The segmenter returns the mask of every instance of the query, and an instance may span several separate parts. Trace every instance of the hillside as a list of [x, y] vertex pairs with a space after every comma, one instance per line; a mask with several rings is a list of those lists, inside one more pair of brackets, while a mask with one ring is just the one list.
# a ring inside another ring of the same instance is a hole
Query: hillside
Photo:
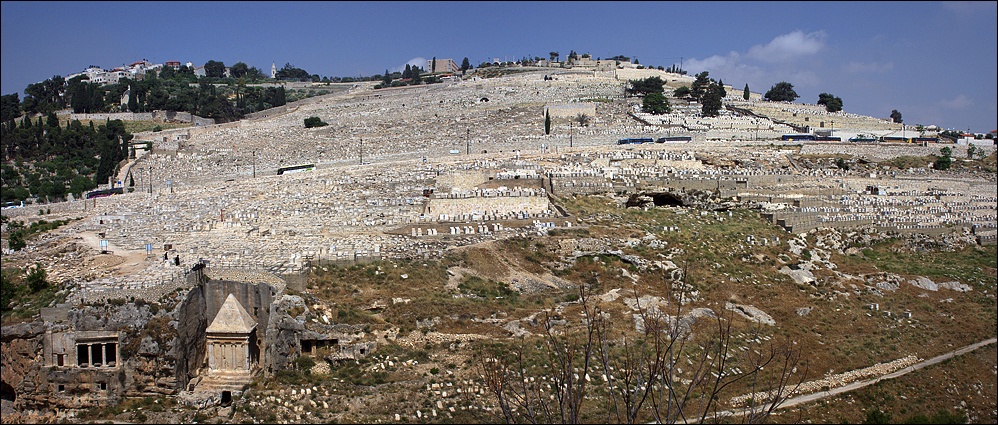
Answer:
[[[479, 422], [526, 421], [530, 409], [500, 404], [496, 395], [530, 394], [534, 403], [550, 404], [556, 389], [586, 391], [570, 413], [538, 414], [539, 421], [625, 422], [613, 405], [631, 403], [644, 389], [661, 398], [666, 388], [691, 388], [685, 405], [656, 409], [648, 398], [630, 420], [676, 422], [678, 411], [718, 420], [699, 403], [711, 399], [718, 411], [745, 407], [746, 396], [779, 380], [805, 395], [876, 377], [998, 335], [998, 278], [994, 237], [995, 149], [965, 161], [966, 148], [952, 145], [957, 164], [947, 172], [924, 167], [942, 146], [859, 146], [844, 144], [791, 144], [777, 140], [785, 125], [728, 111], [715, 118], [697, 117], [694, 104], [656, 123], [636, 111], [641, 99], [623, 96], [624, 82], [612, 73], [573, 70], [554, 73], [535, 71], [424, 86], [379, 89], [363, 84], [238, 123], [136, 134], [136, 140], [154, 141], [153, 150], [130, 166], [140, 191], [96, 200], [54, 203], [44, 215], [28, 208], [3, 211], [7, 220], [68, 220], [56, 229], [28, 237], [26, 249], [4, 253], [4, 270], [26, 270], [36, 262], [44, 266], [56, 300], [25, 297], [4, 316], [4, 384], [11, 388], [4, 400], [4, 422], [32, 420], [170, 422]], [[776, 422], [861, 422], [876, 408], [899, 420], [944, 412], [974, 423], [995, 422], [998, 364], [992, 346], [859, 390], [754, 418]], [[210, 287], [236, 287], [235, 280], [278, 282], [246, 311], [268, 335], [250, 385], [229, 402], [186, 401], [206, 354], [190, 351], [197, 362], [178, 354], [198, 339], [183, 321], [201, 296], [211, 312]], [[45, 325], [56, 333], [116, 332], [123, 348], [121, 384], [81, 402], [59, 392], [46, 380], [90, 371], [53, 366], [42, 348]], [[837, 114], [835, 126], [870, 132], [890, 130], [877, 119]], [[690, 143], [617, 146], [617, 138], [691, 135]], [[762, 101], [746, 105], [771, 118], [790, 120]], [[314, 163], [313, 171], [277, 175], [279, 167]], [[543, 108], [557, 112], [550, 134], [544, 134]], [[660, 360], [656, 379], [642, 378], [652, 359]], [[303, 120], [314, 115], [330, 126], [306, 129]], [[191, 282], [200, 261], [207, 283]], [[113, 317], [134, 319], [127, 327]], [[575, 117], [592, 113], [585, 125]]]

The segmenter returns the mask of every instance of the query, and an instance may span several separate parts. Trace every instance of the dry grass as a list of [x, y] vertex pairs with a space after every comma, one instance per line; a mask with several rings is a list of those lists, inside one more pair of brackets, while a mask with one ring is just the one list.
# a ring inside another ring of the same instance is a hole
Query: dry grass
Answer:
[[[755, 306], [770, 315], [778, 325], [768, 328], [732, 315], [735, 346], [752, 346], [749, 334], [792, 339], [803, 352], [812, 379], [894, 360], [913, 353], [924, 359], [996, 335], [995, 275], [995, 247], [970, 248], [957, 252], [911, 252], [899, 241], [882, 242], [853, 255], [830, 252], [835, 271], [820, 267], [812, 272], [818, 280], [815, 286], [800, 286], [778, 271], [785, 264], [797, 264], [811, 253], [793, 254], [786, 243], [792, 236], [761, 218], [756, 212], [743, 210], [715, 214], [677, 208], [623, 209], [611, 198], [594, 196], [564, 198], [561, 203], [583, 226], [544, 237], [522, 237], [454, 249], [444, 259], [431, 261], [385, 261], [360, 265], [319, 267], [309, 283], [309, 291], [336, 306], [339, 323], [377, 323], [379, 327], [399, 327], [402, 335], [436, 332], [456, 335], [459, 342], [427, 341], [408, 348], [392, 344], [382, 345], [374, 355], [420, 356], [418, 369], [389, 371], [361, 379], [365, 359], [355, 375], [347, 369], [338, 372], [338, 379], [311, 377], [311, 381], [336, 387], [340, 398], [332, 398], [328, 420], [349, 422], [391, 419], [394, 411], [383, 406], [433, 407], [424, 387], [443, 378], [432, 370], [454, 370], [451, 380], [479, 379], [474, 358], [489, 345], [512, 349], [514, 342], [503, 324], [562, 306], [555, 315], [571, 326], [581, 317], [577, 303], [578, 289], [553, 286], [517, 294], [510, 291], [513, 278], [587, 285], [596, 296], [618, 288], [621, 298], [600, 306], [613, 317], [618, 332], [633, 332], [632, 313], [622, 299], [648, 295], [669, 299], [673, 288], [661, 270], [640, 267], [604, 252], [574, 258], [562, 250], [562, 240], [604, 240], [609, 248], [653, 262], [668, 260], [685, 269], [699, 297], [684, 309], [706, 307], [723, 314], [726, 301]], [[868, 408], [889, 403], [896, 419], [915, 414], [933, 415], [936, 408], [948, 408], [971, 399], [983, 414], [994, 409], [994, 382], [981, 378], [980, 370], [994, 372], [994, 349], [989, 358], [978, 354], [900, 379], [854, 395], [809, 406], [803, 419], [817, 422], [862, 421]], [[894, 273], [907, 280], [922, 275], [936, 282], [955, 280], [975, 286], [970, 293], [924, 291], [904, 283], [898, 291], [875, 294], [864, 281], [843, 279], [838, 273], [856, 276], [879, 273]], [[482, 412], [460, 412], [452, 418], [437, 417], [436, 421], [463, 420], [477, 422], [497, 420]], [[646, 240], [628, 247], [623, 241], [642, 239], [652, 234], [662, 247], [650, 248]], [[460, 270], [455, 288], [447, 286], [448, 269]], [[521, 321], [521, 327], [537, 334], [541, 331], [536, 322]], [[927, 377], [939, 381], [923, 390], [914, 384]], [[467, 334], [486, 336], [487, 342], [468, 342]], [[789, 412], [775, 419], [780, 422], [800, 419]], [[772, 242], [766, 245], [748, 243], [748, 237]], [[974, 382], [980, 395], [966, 395]], [[881, 304], [878, 312], [865, 307], [872, 302]], [[898, 317], [904, 311], [913, 312], [911, 320]], [[804, 306], [812, 309], [804, 316], [796, 311]], [[377, 302], [385, 306], [379, 310], [367, 309]], [[681, 228], [680, 232], [665, 231], [665, 226]], [[491, 404], [485, 396], [474, 402]], [[393, 297], [409, 301], [392, 304]], [[745, 388], [731, 388], [732, 396]], [[531, 361], [542, 362], [539, 352]], [[960, 387], [959, 394], [946, 389]], [[957, 381], [973, 378], [967, 385]]]

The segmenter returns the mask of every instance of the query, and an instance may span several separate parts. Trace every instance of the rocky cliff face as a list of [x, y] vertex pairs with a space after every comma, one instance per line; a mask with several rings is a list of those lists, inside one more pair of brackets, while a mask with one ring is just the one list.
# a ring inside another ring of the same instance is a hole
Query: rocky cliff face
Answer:
[[[54, 421], [56, 411], [118, 404], [122, 398], [179, 394], [199, 374], [205, 358], [205, 331], [220, 303], [219, 299], [230, 293], [236, 294], [258, 322], [257, 331], [266, 352], [261, 365], [271, 372], [287, 368], [301, 352], [300, 340], [308, 310], [302, 297], [278, 294], [267, 284], [249, 284], [227, 281], [209, 281], [157, 303], [135, 300], [98, 305], [62, 306], [32, 322], [3, 327], [0, 349], [4, 420], [27, 421]], [[93, 353], [88, 351], [92, 345], [97, 347]], [[104, 351], [117, 353], [112, 356]]]
[[[6, 407], [28, 416], [18, 416], [25, 420], [44, 420], [57, 410], [90, 408], [99, 405], [117, 404], [123, 397], [174, 393], [177, 387], [174, 372], [176, 360], [175, 350], [170, 349], [176, 338], [176, 330], [170, 326], [174, 313], [142, 301], [118, 305], [86, 306], [67, 309], [66, 319], [52, 322], [39, 319], [34, 322], [2, 327], [2, 381], [10, 388], [11, 396]], [[116, 342], [117, 354], [113, 365], [79, 367], [74, 361], [77, 354], [75, 342], [84, 341], [96, 333]], [[60, 366], [52, 349], [52, 340], [67, 342], [69, 346]]]
[[304, 318], [308, 310], [305, 302], [301, 297], [292, 295], [283, 295], [274, 301], [270, 307], [270, 321], [267, 327], [266, 356], [266, 370], [270, 373], [290, 367], [292, 361], [300, 355], [301, 351], [300, 340], [301, 334], [305, 331]]

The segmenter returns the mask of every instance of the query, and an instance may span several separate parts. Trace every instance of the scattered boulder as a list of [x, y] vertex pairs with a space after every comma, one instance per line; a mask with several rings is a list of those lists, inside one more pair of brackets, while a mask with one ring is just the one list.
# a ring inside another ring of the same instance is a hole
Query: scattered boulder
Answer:
[[751, 321], [768, 325], [776, 325], [775, 320], [770, 316], [761, 310], [753, 306], [736, 304], [728, 302], [725, 306], [725, 308], [734, 312]]

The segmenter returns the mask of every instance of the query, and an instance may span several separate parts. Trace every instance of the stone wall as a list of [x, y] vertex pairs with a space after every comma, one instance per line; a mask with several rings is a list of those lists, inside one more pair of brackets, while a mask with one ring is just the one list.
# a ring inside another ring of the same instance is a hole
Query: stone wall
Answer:
[[140, 113], [130, 112], [108, 113], [82, 114], [73, 113], [69, 115], [69, 120], [85, 120], [100, 121], [111, 120], [134, 121], [157, 121], [162, 122], [175, 121], [193, 123], [198, 126], [215, 125], [215, 119], [200, 117], [187, 112], [173, 111], [153, 111]]
[[518, 213], [527, 213], [530, 217], [548, 215], [552, 210], [551, 204], [547, 196], [522, 196], [520, 197], [479, 197], [448, 199], [432, 199], [428, 205], [428, 214], [432, 217], [439, 217], [445, 215], [455, 219], [460, 216], [477, 214], [499, 217], [514, 215]]

